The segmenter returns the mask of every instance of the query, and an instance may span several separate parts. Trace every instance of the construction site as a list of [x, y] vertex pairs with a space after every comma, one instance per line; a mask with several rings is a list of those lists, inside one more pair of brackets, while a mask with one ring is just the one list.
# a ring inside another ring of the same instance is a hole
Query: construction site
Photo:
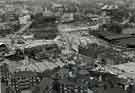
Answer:
[[135, 2], [132, 0], [119, 0], [115, 1], [111, 0], [68, 0], [70, 1], [62, 0], [50, 0], [52, 1], [44, 0], [1, 0], [0, 3], [0, 77], [1, 81], [0, 86], [0, 93], [135, 93], [135, 27]]

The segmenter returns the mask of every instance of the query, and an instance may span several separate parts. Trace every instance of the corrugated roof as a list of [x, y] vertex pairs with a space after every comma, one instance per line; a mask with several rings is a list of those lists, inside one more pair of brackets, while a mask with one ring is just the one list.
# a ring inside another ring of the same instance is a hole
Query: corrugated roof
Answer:
[[25, 71], [25, 70], [38, 72], [42, 72], [46, 70], [51, 70], [59, 66], [62, 67], [65, 65], [64, 63], [60, 62], [52, 62], [45, 60], [44, 60], [41, 62], [33, 63], [25, 66], [17, 67], [18, 70]]

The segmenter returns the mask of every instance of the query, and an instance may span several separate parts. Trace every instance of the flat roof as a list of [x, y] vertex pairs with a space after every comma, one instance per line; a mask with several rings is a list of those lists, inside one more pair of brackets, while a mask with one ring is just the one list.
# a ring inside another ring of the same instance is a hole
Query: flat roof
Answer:
[[126, 63], [117, 65], [109, 66], [111, 67], [106, 67], [106, 71], [113, 74], [118, 75], [118, 77], [128, 79], [128, 78], [133, 79], [135, 79], [135, 63], [133, 62], [129, 62], [131, 63]]
[[26, 41], [26, 43], [24, 44], [17, 44], [16, 46], [20, 48], [20, 49], [24, 49], [36, 47], [47, 45], [57, 44], [56, 43], [54, 40], [29, 40], [31, 41]]

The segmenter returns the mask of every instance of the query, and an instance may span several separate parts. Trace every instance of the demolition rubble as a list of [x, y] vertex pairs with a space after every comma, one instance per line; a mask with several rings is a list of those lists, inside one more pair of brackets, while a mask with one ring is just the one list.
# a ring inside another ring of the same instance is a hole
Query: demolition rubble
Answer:
[[28, 0], [22, 1], [10, 0], [12, 1], [4, 0], [6, 1], [0, 0], [0, 60], [1, 93], [134, 93], [135, 89], [135, 70], [134, 72], [135, 64], [135, 24], [134, 7], [130, 7], [130, 2], [123, 2], [124, 4], [109, 2], [108, 1], [102, 2], [93, 2], [89, 3], [81, 2], [68, 2], [64, 3], [60, 2], [57, 3], [51, 2], [40, 3]]

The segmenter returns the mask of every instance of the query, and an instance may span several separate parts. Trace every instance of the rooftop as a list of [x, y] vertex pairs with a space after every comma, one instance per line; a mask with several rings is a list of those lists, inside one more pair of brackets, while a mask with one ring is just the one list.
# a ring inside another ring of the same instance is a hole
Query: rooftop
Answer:
[[106, 71], [111, 73], [114, 74], [118, 75], [118, 77], [128, 79], [128, 78], [133, 79], [135, 79], [135, 63], [131, 62], [129, 63], [127, 63], [116, 65], [109, 67], [106, 68]]

